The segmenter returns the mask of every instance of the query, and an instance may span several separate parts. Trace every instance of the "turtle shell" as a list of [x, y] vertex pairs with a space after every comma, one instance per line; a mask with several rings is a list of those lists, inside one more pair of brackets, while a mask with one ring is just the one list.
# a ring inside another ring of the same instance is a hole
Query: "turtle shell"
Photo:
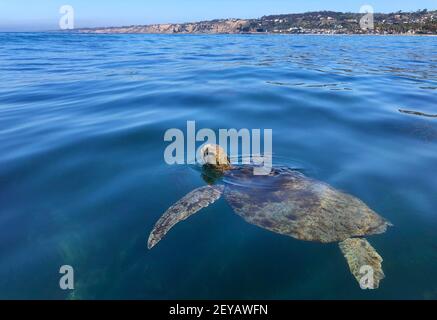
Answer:
[[368, 207], [365, 203], [353, 196], [337, 190], [326, 184], [307, 177], [298, 171], [282, 168], [273, 169], [269, 175], [253, 175], [253, 167], [239, 167], [226, 172], [224, 179], [225, 185], [224, 196], [235, 212], [249, 223], [253, 224], [271, 231], [298, 239], [325, 243], [342, 241], [348, 238], [384, 233], [390, 223]]

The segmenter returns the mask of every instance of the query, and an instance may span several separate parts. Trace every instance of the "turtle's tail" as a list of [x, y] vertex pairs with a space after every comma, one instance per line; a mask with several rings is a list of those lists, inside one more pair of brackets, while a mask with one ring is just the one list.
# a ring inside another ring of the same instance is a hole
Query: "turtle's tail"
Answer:
[[393, 227], [394, 225], [389, 221], [384, 218], [380, 217], [379, 221], [373, 225], [369, 226], [368, 230], [364, 233], [368, 235], [370, 235], [381, 234], [385, 232], [386, 232], [388, 227]]

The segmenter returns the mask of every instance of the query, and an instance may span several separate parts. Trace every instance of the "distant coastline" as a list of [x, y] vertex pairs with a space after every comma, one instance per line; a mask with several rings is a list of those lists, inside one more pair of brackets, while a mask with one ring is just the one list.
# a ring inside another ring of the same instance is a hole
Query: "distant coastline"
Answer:
[[374, 29], [362, 29], [359, 22], [366, 14], [358, 13], [347, 13], [328, 11], [321, 11], [296, 14], [288, 14], [264, 16], [258, 19], [223, 19], [195, 22], [140, 25], [113, 27], [81, 28], [68, 31], [73, 32], [99, 34], [295, 34], [328, 35], [437, 35], [437, 10], [430, 11], [426, 9], [414, 12], [373, 13]]

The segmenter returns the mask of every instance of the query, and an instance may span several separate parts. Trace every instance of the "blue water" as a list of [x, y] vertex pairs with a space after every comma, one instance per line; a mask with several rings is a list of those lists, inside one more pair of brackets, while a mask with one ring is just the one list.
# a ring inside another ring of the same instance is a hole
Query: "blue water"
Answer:
[[[437, 118], [401, 113], [398, 108], [437, 114], [437, 37], [363, 36], [136, 35], [24, 34], [2, 33], [0, 42], [0, 298], [100, 299], [113, 298], [161, 299], [170, 298], [390, 299], [395, 298], [437, 299]], [[146, 249], [147, 237], [155, 222], [170, 205], [194, 188], [204, 185], [200, 172], [191, 166], [169, 166], [164, 161], [164, 132], [171, 127], [185, 130], [187, 120], [195, 120], [198, 128], [273, 129], [273, 162], [299, 167], [309, 175], [356, 196], [395, 225], [387, 233], [368, 238], [384, 259], [383, 266], [386, 276], [378, 290], [364, 291], [359, 288], [336, 244], [309, 243], [275, 234], [246, 223], [222, 199], [174, 228], [151, 252]], [[63, 291], [58, 286], [60, 265], [74, 266], [75, 291]]]

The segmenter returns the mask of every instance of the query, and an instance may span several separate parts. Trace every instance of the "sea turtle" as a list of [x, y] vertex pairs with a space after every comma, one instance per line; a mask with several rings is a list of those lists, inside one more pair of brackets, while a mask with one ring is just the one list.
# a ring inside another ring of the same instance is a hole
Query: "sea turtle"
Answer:
[[[167, 210], [157, 222], [148, 239], [148, 249], [154, 247], [173, 226], [216, 201], [223, 195], [234, 211], [246, 221], [265, 229], [301, 240], [312, 241], [324, 243], [339, 242], [339, 246], [348, 263], [350, 270], [362, 288], [377, 288], [384, 275], [381, 264], [383, 259], [367, 241], [364, 236], [383, 233], [392, 224], [376, 213], [360, 200], [348, 194], [341, 192], [326, 184], [307, 177], [299, 171], [281, 167], [272, 169], [269, 175], [253, 175], [254, 165], [232, 166], [225, 152], [220, 146], [208, 144], [199, 150], [204, 162], [203, 174], [209, 184], [191, 191]], [[364, 274], [369, 275], [367, 270], [371, 270], [372, 282], [369, 277], [363, 282]]]

